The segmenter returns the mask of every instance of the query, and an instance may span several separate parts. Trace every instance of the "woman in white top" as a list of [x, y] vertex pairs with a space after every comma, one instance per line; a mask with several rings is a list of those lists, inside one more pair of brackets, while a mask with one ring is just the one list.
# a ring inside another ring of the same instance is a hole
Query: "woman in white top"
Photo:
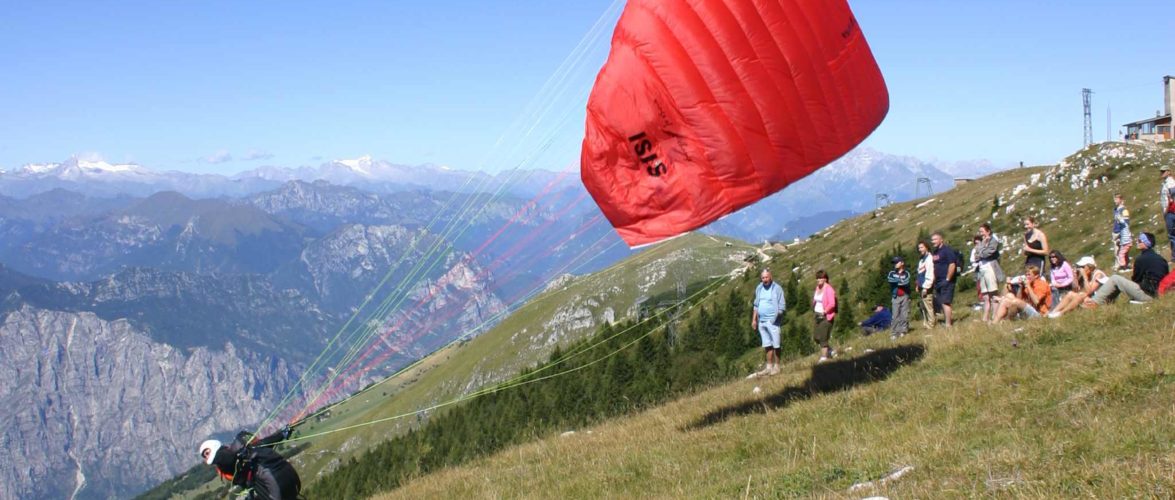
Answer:
[[917, 283], [921, 298], [919, 304], [924, 319], [923, 324], [927, 329], [933, 329], [935, 325], [936, 320], [933, 297], [933, 284], [935, 280], [933, 260], [933, 256], [930, 250], [930, 246], [927, 242], [921, 241], [916, 245], [921, 256], [917, 268]]
[[1084, 256], [1076, 262], [1078, 267], [1072, 293], [1065, 294], [1055, 309], [1047, 315], [1051, 318], [1056, 318], [1067, 312], [1074, 310], [1080, 307], [1094, 307], [1095, 305], [1091, 298], [1095, 292], [1108, 278], [1104, 272], [1098, 269], [1092, 256]]

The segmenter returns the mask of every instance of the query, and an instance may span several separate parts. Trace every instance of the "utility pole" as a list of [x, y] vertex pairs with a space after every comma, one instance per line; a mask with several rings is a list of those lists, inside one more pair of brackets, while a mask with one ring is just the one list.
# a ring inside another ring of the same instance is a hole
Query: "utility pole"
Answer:
[[923, 194], [921, 194], [923, 185], [925, 185], [926, 196], [928, 197], [932, 195], [933, 193], [931, 185], [931, 179], [927, 177], [919, 177], [917, 181], [915, 193], [915, 198], [921, 198]]
[[1092, 135], [1091, 104], [1091, 96], [1093, 92], [1090, 88], [1083, 88], [1082, 93], [1084, 112], [1084, 128], [1083, 147], [1087, 147], [1091, 145], [1093, 140]]

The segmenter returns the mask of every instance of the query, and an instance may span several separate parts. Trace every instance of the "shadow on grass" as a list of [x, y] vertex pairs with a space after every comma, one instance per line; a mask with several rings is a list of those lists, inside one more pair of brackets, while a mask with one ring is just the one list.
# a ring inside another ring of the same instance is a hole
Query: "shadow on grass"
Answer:
[[926, 349], [922, 344], [900, 346], [878, 350], [859, 357], [830, 362], [813, 366], [811, 376], [800, 385], [788, 387], [779, 392], [759, 399], [717, 409], [684, 427], [680, 430], [687, 431], [697, 430], [717, 424], [734, 417], [752, 414], [764, 414], [773, 409], [783, 408], [795, 402], [805, 400], [817, 395], [844, 390], [862, 384], [883, 380], [903, 366], [915, 362], [924, 356]]

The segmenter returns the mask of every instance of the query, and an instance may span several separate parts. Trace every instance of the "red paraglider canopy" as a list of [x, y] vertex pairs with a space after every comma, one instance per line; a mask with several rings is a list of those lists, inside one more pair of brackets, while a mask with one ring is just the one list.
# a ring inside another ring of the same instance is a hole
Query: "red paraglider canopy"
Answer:
[[586, 127], [581, 156], [581, 174], [584, 184], [623, 239], [631, 246], [653, 243], [705, 225], [777, 191], [835, 160], [856, 146], [880, 124], [888, 109], [888, 95], [882, 75], [851, 11], [845, 0], [629, 0], [614, 31], [610, 55], [598, 76], [588, 102]]

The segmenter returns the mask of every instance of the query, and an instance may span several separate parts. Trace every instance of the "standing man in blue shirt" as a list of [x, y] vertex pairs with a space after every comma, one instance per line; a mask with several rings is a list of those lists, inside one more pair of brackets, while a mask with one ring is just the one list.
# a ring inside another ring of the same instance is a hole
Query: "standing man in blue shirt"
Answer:
[[944, 315], [946, 328], [952, 327], [952, 306], [955, 288], [955, 279], [959, 270], [959, 261], [957, 253], [946, 242], [942, 232], [934, 232], [931, 238], [934, 249], [932, 255], [935, 278], [934, 289], [934, 299], [940, 306]]
[[756, 286], [753, 305], [752, 328], [759, 332], [765, 352], [766, 361], [763, 369], [750, 375], [747, 379], [768, 375], [774, 375], [779, 373], [779, 362], [781, 326], [786, 305], [782, 287], [773, 281], [771, 272], [765, 268], [761, 273], [761, 286]]

